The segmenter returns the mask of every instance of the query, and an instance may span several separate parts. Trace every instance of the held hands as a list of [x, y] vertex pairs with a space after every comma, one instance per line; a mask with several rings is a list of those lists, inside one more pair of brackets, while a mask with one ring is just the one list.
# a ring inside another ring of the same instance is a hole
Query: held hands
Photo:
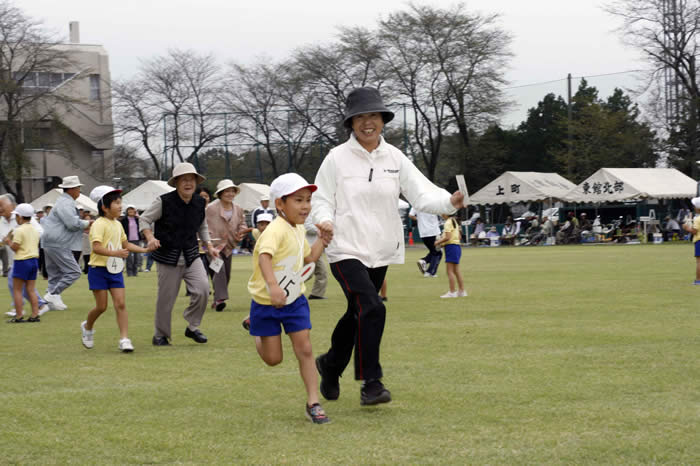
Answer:
[[328, 221], [325, 221], [320, 224], [315, 224], [319, 231], [319, 238], [322, 240], [324, 247], [327, 247], [333, 239], [333, 227], [332, 223]]
[[277, 308], [281, 308], [285, 305], [287, 296], [284, 290], [276, 283], [273, 285], [269, 286], [269, 290], [270, 298], [272, 305]]
[[113, 251], [112, 254], [113, 257], [118, 257], [124, 259], [126, 259], [129, 255], [129, 251], [126, 249], [119, 249]]
[[457, 209], [460, 209], [466, 207], [464, 204], [464, 195], [459, 191], [455, 191], [452, 195], [450, 199], [451, 204]]
[[148, 240], [147, 244], [147, 248], [149, 251], [153, 251], [159, 248], [160, 246], [160, 241], [154, 237], [152, 237]]
[[242, 241], [247, 234], [253, 230], [253, 228], [246, 228], [237, 232], [234, 237], [235, 241], [238, 242]]

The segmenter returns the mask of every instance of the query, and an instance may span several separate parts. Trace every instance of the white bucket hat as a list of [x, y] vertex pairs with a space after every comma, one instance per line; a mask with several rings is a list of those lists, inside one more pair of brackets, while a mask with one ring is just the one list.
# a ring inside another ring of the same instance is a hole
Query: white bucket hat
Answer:
[[309, 184], [303, 177], [296, 173], [286, 173], [276, 178], [270, 185], [270, 194], [271, 202], [278, 198], [289, 195], [304, 188], [308, 188], [312, 192], [317, 191], [317, 186], [313, 184]]
[[20, 205], [19, 203], [11, 213], [14, 214], [20, 215], [22, 217], [31, 217], [33, 216], [35, 212], [34, 207], [27, 203], [21, 203]]
[[191, 163], [184, 162], [176, 165], [173, 170], [171, 178], [167, 181], [169, 186], [176, 187], [176, 183], [175, 181], [177, 177], [188, 174], [192, 174], [196, 175], [197, 179], [197, 184], [202, 183], [206, 178], [198, 173], [195, 168]]
[[269, 201], [270, 199], [270, 198], [269, 194], [263, 194], [260, 199], [260, 201]]
[[76, 187], [83, 186], [83, 185], [80, 181], [78, 176], [67, 176], [62, 178], [62, 183], [57, 186], [60, 188], [67, 189]]
[[235, 185], [233, 181], [229, 179], [224, 179], [220, 181], [217, 184], [215, 195], [218, 197], [219, 193], [224, 190], [230, 188], [234, 188], [235, 193], [237, 194], [240, 192], [240, 188], [236, 185]]
[[112, 192], [117, 192], [121, 193], [122, 191], [121, 189], [117, 189], [110, 186], [102, 185], [98, 186], [91, 191], [89, 196], [92, 201], [96, 203], [102, 200], [105, 195]]
[[272, 222], [273, 218], [272, 214], [270, 213], [263, 213], [257, 216], [257, 223], [262, 222]]

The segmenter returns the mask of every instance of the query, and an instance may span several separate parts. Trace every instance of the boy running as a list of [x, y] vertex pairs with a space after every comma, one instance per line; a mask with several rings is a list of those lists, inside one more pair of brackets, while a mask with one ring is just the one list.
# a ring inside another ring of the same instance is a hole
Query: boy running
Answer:
[[290, 337], [307, 394], [307, 401], [305, 407], [306, 416], [316, 425], [330, 422], [319, 402], [317, 387], [317, 376], [310, 339], [311, 322], [308, 302], [304, 294], [304, 275], [309, 274], [316, 261], [332, 238], [330, 234], [322, 234], [311, 248], [305, 238], [304, 222], [311, 209], [311, 195], [318, 187], [308, 183], [298, 174], [288, 173], [275, 178], [270, 187], [270, 194], [280, 215], [271, 222], [257, 240], [253, 255], [253, 273], [248, 283], [248, 289], [252, 296], [250, 315], [250, 334], [255, 336], [256, 348], [263, 361], [270, 366], [278, 365], [282, 360], [281, 325]]

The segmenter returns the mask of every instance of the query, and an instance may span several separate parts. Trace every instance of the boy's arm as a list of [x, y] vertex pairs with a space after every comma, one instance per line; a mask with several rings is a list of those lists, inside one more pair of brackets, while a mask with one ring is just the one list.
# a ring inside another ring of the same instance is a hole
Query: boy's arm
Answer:
[[20, 244], [15, 242], [11, 242], [9, 245], [10, 248], [15, 252], [17, 252], [21, 245]]
[[279, 285], [274, 274], [272, 263], [272, 256], [266, 252], [259, 255], [259, 263], [260, 269], [269, 291], [272, 305], [279, 308], [285, 305], [286, 301], [286, 293]]
[[323, 240], [320, 238], [315, 241], [311, 247], [311, 253], [304, 258], [304, 263], [307, 264], [312, 262], [316, 262], [320, 257], [324, 251], [325, 247]]
[[128, 257], [129, 252], [125, 249], [111, 250], [103, 246], [101, 242], [95, 240], [92, 244], [92, 251], [99, 255], [106, 256], [120, 257], [124, 259]]
[[140, 247], [135, 244], [131, 243], [128, 241], [123, 241], [122, 244], [122, 248], [127, 250], [131, 252], [142, 253], [146, 253], [151, 252], [152, 249]]

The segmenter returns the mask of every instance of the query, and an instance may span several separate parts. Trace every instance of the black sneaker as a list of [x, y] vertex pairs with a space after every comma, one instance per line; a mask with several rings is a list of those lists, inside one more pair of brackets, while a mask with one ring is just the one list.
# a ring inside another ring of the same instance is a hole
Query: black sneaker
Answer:
[[246, 331], [250, 331], [250, 318], [248, 315], [242, 322], [242, 326]]
[[338, 376], [333, 376], [326, 371], [323, 365], [323, 358], [325, 354], [316, 358], [315, 362], [318, 371], [321, 376], [320, 391], [322, 395], [326, 400], [332, 401], [338, 399], [340, 390]]
[[368, 380], [361, 389], [361, 405], [373, 405], [390, 402], [391, 400], [391, 394], [383, 385], [380, 380]]
[[316, 403], [311, 406], [306, 405], [305, 410], [306, 417], [314, 424], [323, 424], [331, 422], [331, 421], [326, 415], [323, 409], [319, 403]]

